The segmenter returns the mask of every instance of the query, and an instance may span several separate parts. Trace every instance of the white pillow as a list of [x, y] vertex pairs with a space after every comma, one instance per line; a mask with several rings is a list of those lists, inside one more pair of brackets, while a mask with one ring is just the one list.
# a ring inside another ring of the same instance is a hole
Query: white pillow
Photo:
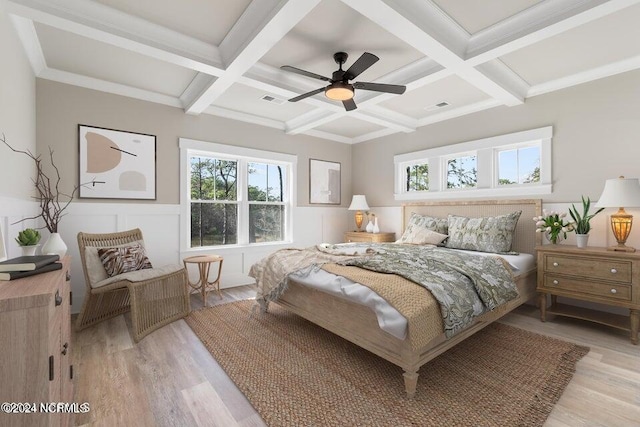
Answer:
[[434, 231], [427, 228], [422, 228], [414, 227], [410, 233], [405, 233], [402, 237], [398, 242], [399, 243], [419, 245], [431, 244], [432, 245], [437, 245], [444, 241], [448, 236]]

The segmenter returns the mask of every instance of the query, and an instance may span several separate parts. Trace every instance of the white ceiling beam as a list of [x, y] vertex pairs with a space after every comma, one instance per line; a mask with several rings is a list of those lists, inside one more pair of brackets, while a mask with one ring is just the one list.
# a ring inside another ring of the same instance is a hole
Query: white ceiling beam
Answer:
[[303, 133], [307, 135], [327, 140], [331, 140], [342, 143], [349, 144], [353, 144], [353, 138], [343, 136], [328, 132], [312, 129]]
[[375, 131], [359, 136], [352, 139], [352, 143], [354, 144], [386, 136], [400, 132], [396, 129], [392, 129], [386, 128], [388, 129], [383, 129]]
[[466, 54], [467, 62], [471, 65], [478, 65], [554, 36], [608, 15], [640, 2], [639, 0], [554, 0], [542, 2], [504, 20], [471, 36]]
[[47, 62], [42, 51], [42, 46], [40, 46], [40, 40], [38, 40], [38, 35], [32, 21], [23, 17], [14, 15], [10, 15], [14, 27], [26, 54], [32, 69], [36, 77], [40, 76], [40, 73], [47, 69]]
[[508, 105], [518, 105], [524, 102], [525, 93], [513, 92], [509, 86], [498, 80], [494, 80], [495, 76], [490, 77], [474, 67], [465, 63], [464, 57], [470, 36], [466, 32], [431, 1], [417, 0], [341, 0], [347, 5], [448, 69], [490, 96]]
[[56, 69], [46, 68], [37, 77], [44, 79], [112, 94], [124, 96], [149, 102], [181, 108], [182, 105], [179, 99], [175, 97], [121, 84]]
[[137, 17], [127, 14], [94, 1], [78, 0], [6, 0], [7, 12], [65, 31], [180, 66], [212, 75], [220, 75], [223, 71], [221, 56], [217, 47]]
[[247, 71], [320, 2], [320, 0], [254, 0], [229, 32], [220, 45], [220, 52], [226, 65], [225, 72], [218, 78], [210, 82], [209, 86], [187, 105], [186, 112], [193, 114], [198, 114], [208, 107]]
[[11, 19], [28, 58], [35, 76], [38, 77], [47, 67], [46, 61], [32, 20], [14, 15], [11, 15]]
[[280, 130], [285, 130], [285, 124], [280, 121], [259, 116], [243, 112], [241, 112], [217, 106], [210, 106], [202, 113], [210, 114], [215, 116], [227, 118], [268, 127]]
[[640, 55], [634, 57], [608, 64], [568, 76], [553, 80], [533, 86], [529, 89], [527, 97], [532, 97], [552, 92], [573, 86], [608, 77], [629, 71], [635, 70], [640, 68]]

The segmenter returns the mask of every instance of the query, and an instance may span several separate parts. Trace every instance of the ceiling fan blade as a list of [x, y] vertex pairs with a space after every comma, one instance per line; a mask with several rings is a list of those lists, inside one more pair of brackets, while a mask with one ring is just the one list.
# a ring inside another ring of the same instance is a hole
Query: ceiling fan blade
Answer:
[[344, 74], [344, 78], [351, 80], [355, 78], [370, 67], [380, 59], [376, 56], [368, 52], [365, 52], [358, 58]]
[[326, 89], [323, 87], [310, 92], [306, 93], [290, 99], [287, 101], [292, 102], [296, 102], [311, 96], [315, 95], [324, 91]]
[[397, 94], [403, 94], [406, 90], [406, 86], [400, 85], [385, 84], [368, 82], [356, 82], [352, 84], [354, 88], [374, 91], [381, 92]]
[[314, 73], [294, 67], [286, 65], [279, 68], [283, 69], [283, 70], [299, 74], [308, 77], [330, 82], [332, 80], [327, 77]]
[[351, 111], [356, 109], [357, 107], [352, 97], [351, 99], [345, 100], [342, 101], [346, 111]]

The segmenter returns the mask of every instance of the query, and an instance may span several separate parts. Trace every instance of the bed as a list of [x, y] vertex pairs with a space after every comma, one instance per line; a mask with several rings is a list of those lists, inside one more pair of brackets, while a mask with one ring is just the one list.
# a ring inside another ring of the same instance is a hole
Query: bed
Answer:
[[[273, 301], [283, 307], [375, 354], [402, 368], [406, 395], [410, 398], [415, 395], [419, 368], [426, 363], [527, 301], [534, 300], [536, 284], [536, 273], [534, 264], [517, 273], [515, 281], [519, 296], [477, 317], [462, 330], [448, 339], [443, 332], [424, 343], [416, 346], [410, 335], [400, 338], [382, 329], [379, 325], [379, 316], [370, 307], [301, 283], [293, 278], [289, 278], [286, 290]], [[413, 213], [438, 218], [446, 218], [449, 214], [472, 218], [505, 215], [517, 211], [522, 211], [516, 226], [511, 247], [513, 251], [525, 254], [534, 254], [534, 249], [541, 239], [540, 233], [535, 233], [535, 228], [529, 219], [541, 214], [541, 200], [521, 200], [459, 201], [413, 203], [402, 205], [402, 225], [403, 231]]]

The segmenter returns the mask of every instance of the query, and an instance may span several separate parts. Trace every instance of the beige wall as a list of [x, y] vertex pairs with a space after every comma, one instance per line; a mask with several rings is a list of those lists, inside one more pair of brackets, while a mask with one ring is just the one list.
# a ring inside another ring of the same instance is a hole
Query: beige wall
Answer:
[[[4, 133], [7, 142], [17, 149], [35, 151], [36, 144], [35, 87], [35, 77], [10, 19], [2, 8], [4, 3], [0, 3], [0, 51], [3, 59], [0, 68], [0, 134]], [[31, 177], [35, 175], [35, 167], [33, 161], [25, 156], [12, 153], [3, 143], [0, 147], [0, 198], [27, 199], [34, 194]]]
[[[178, 140], [181, 137], [298, 155], [297, 201], [299, 206], [308, 205], [308, 169], [309, 157], [342, 163], [342, 206], [347, 206], [351, 198], [351, 146], [301, 135], [290, 136], [279, 130], [203, 114], [198, 116], [188, 115], [180, 109], [49, 81], [37, 79], [37, 138], [39, 151], [46, 152], [47, 145], [52, 147], [56, 153], [56, 161], [63, 174], [63, 189], [71, 189], [78, 181], [78, 124], [82, 124], [156, 135], [157, 141], [157, 203], [179, 204], [179, 155]], [[85, 199], [90, 203], [96, 200]]]
[[544, 202], [568, 202], [579, 201], [582, 194], [596, 200], [600, 195], [606, 179], [623, 175], [629, 177], [640, 177], [640, 71], [634, 71], [528, 99], [523, 106], [511, 107], [501, 107], [423, 127], [414, 133], [393, 135], [356, 145], [353, 149], [353, 194], [366, 194], [370, 206], [390, 206], [402, 204], [394, 201], [393, 155], [545, 126], [553, 125], [554, 131], [552, 154], [553, 168], [553, 194], [543, 197]]

